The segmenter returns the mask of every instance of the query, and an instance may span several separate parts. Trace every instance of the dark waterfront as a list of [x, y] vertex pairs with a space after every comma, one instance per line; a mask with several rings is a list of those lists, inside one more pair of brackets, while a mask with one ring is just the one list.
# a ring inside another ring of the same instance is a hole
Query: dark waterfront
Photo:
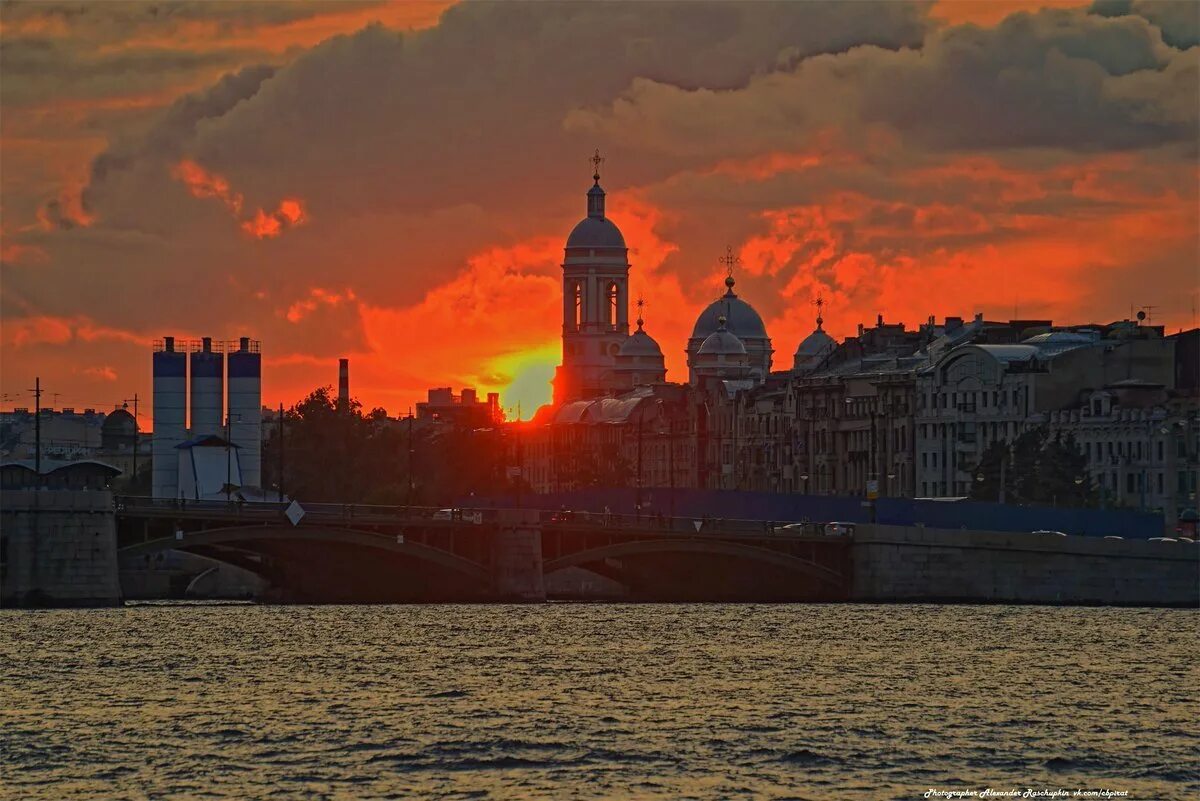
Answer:
[[1197, 797], [1196, 622], [1190, 610], [973, 606], [621, 605], [300, 607], [180, 604], [105, 610], [2, 612], [4, 798], [248, 798], [918, 798], [933, 789], [1107, 788], [1147, 800]]

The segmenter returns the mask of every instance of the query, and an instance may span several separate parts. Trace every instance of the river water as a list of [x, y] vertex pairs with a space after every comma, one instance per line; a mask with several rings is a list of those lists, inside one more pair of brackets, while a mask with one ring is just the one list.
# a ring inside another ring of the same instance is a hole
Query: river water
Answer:
[[475, 798], [549, 799], [922, 798], [928, 790], [1104, 790], [1142, 799], [1198, 798], [1197, 613], [1189, 610], [966, 606], [766, 605], [592, 605], [321, 607], [176, 604], [113, 609], [0, 613], [1, 797], [18, 799]]

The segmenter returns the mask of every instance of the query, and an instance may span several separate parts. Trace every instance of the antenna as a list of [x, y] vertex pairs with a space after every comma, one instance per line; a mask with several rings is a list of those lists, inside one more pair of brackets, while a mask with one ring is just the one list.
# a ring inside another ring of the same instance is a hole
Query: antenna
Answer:
[[1144, 319], [1148, 323], [1152, 323], [1153, 319], [1153, 311], [1159, 307], [1156, 305], [1146, 305], [1140, 308], [1143, 311], [1139, 313], [1138, 319], [1140, 320]]

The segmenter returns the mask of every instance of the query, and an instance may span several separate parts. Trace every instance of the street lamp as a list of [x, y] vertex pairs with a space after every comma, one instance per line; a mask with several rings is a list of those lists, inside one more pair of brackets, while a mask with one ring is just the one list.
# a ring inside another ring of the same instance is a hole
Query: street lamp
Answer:
[[227, 479], [225, 489], [227, 504], [231, 499], [232, 482], [231, 439], [231, 427], [232, 421], [236, 418], [238, 422], [241, 422], [241, 415], [227, 414], [226, 423], [226, 429], [225, 446], [227, 458]]

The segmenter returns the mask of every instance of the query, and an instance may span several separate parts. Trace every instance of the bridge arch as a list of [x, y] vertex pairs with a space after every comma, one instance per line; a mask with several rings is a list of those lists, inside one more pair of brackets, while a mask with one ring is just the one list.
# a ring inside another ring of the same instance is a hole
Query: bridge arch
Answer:
[[543, 566], [544, 573], [550, 573], [560, 569], [576, 566], [585, 567], [588, 563], [639, 555], [688, 553], [723, 556], [765, 564], [814, 579], [835, 589], [843, 588], [846, 578], [841, 573], [811, 561], [770, 549], [725, 540], [683, 539], [661, 539], [624, 541], [579, 551], [546, 561]]
[[255, 551], [251, 543], [264, 541], [285, 542], [310, 542], [341, 545], [378, 550], [404, 556], [435, 565], [477, 582], [489, 582], [489, 573], [485, 566], [443, 550], [406, 540], [398, 541], [395, 535], [381, 534], [352, 529], [332, 527], [303, 527], [263, 526], [259, 525], [216, 528], [186, 532], [181, 539], [175, 537], [161, 538], [121, 548], [117, 555], [124, 557], [136, 557], [171, 550], [189, 551], [241, 567], [246, 568], [245, 560], [221, 559], [225, 549], [235, 549], [240, 555]]

